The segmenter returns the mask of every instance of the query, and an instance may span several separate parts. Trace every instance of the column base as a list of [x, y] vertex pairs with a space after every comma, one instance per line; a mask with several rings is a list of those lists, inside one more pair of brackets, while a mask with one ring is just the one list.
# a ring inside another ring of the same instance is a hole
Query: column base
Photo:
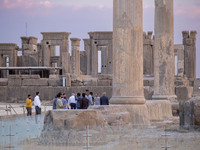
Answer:
[[176, 101], [177, 97], [176, 95], [160, 95], [156, 94], [152, 96], [152, 100], [165, 100]]
[[146, 103], [146, 101], [144, 97], [143, 96], [139, 97], [115, 97], [113, 96], [110, 100], [110, 104], [132, 104], [132, 105], [136, 104], [141, 105]]

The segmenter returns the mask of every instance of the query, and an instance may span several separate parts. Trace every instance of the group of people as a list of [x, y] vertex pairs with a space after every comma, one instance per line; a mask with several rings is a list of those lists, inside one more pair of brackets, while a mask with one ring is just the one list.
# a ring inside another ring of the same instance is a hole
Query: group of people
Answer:
[[[34, 99], [34, 103], [36, 115], [42, 114], [41, 113], [41, 108], [40, 93], [38, 92], [36, 92], [36, 95]], [[27, 116], [31, 116], [32, 114], [32, 104], [31, 95], [29, 94], [27, 99], [26, 100], [26, 106], [27, 112]]]
[[[102, 97], [99, 97], [97, 93], [94, 98], [93, 96], [93, 92], [89, 92], [89, 90], [86, 90], [86, 92], [81, 94], [79, 93], [75, 94], [74, 92], [67, 100], [67, 95], [64, 93], [58, 93], [53, 100], [53, 109], [86, 109], [91, 105], [109, 105], [109, 101], [107, 95], [106, 97], [106, 92], [103, 93]], [[36, 91], [36, 95], [34, 99], [34, 102], [32, 102], [31, 97], [31, 95], [29, 94], [26, 100], [27, 117], [32, 115], [32, 104], [34, 104], [36, 115], [42, 114], [41, 113], [41, 108], [40, 93]]]
[[105, 92], [104, 92], [102, 97], [99, 97], [97, 93], [95, 97], [93, 97], [93, 92], [89, 92], [89, 90], [86, 90], [86, 92], [81, 94], [80, 93], [74, 94], [76, 93], [72, 93], [72, 94], [69, 98], [69, 99], [66, 98], [66, 94], [61, 92], [57, 94], [57, 95], [53, 100], [53, 109], [86, 109], [91, 105], [109, 105], [109, 102], [108, 97], [107, 97]]

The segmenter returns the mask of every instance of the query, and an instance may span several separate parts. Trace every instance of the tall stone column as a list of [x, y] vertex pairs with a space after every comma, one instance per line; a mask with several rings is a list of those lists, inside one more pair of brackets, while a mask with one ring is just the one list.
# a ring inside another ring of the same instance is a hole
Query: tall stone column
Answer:
[[90, 39], [83, 39], [84, 41], [84, 48], [86, 52], [87, 58], [87, 75], [90, 75], [91, 73], [91, 71], [90, 66], [91, 65], [90, 61], [91, 63], [90, 59], [91, 61], [90, 54]]
[[94, 39], [95, 33], [96, 32], [90, 32], [88, 33], [90, 37], [90, 47], [91, 45], [90, 53], [90, 57], [91, 61], [90, 59], [91, 65], [91, 74], [93, 77], [97, 77], [98, 71], [98, 47], [96, 39]]
[[173, 4], [173, 0], [155, 0], [155, 36], [154, 57], [154, 94], [152, 97], [153, 99], [164, 100], [171, 100], [176, 99], [175, 93], [174, 82], [175, 71], [174, 54], [174, 23]]
[[114, 13], [113, 22], [113, 94], [110, 103], [115, 104], [144, 104], [145, 102], [144, 94], [143, 89], [143, 5], [142, 0], [114, 0], [114, 10], [113, 15]]
[[45, 40], [43, 41], [42, 42], [42, 47], [43, 53], [42, 51], [43, 60], [42, 58], [43, 62], [43, 66], [48, 67], [50, 66], [50, 47]]
[[182, 45], [180, 45], [178, 50], [177, 51], [178, 56], [177, 65], [177, 72], [179, 77], [183, 77], [184, 73], [184, 46]]
[[113, 73], [112, 69], [113, 71], [113, 63], [112, 65], [113, 61], [112, 63], [113, 59], [113, 44], [111, 39], [108, 44], [108, 55], [107, 66], [108, 64], [107, 68], [107, 72], [108, 74], [112, 74]]
[[74, 78], [78, 78], [80, 75], [80, 40], [82, 39], [76, 38], [71, 38], [71, 40], [70, 38], [71, 42], [72, 58], [72, 63], [71, 61], [72, 65], [72, 75]]
[[100, 46], [99, 48], [101, 51], [101, 74], [107, 74], [107, 68], [108, 70], [107, 66], [108, 68], [107, 63], [108, 57], [107, 59], [108, 55], [107, 53], [108, 51], [106, 46]]
[[186, 74], [186, 75], [191, 82], [195, 82], [194, 81], [196, 78], [196, 40], [197, 32], [195, 31], [191, 31], [189, 34], [189, 31], [183, 31], [182, 33], [183, 37], [184, 53], [184, 68], [185, 66], [184, 70], [184, 74]]

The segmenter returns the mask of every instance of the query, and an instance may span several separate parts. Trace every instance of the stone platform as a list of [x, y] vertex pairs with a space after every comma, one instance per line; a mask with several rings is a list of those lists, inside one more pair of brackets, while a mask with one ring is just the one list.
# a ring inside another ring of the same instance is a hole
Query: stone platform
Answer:
[[140, 125], [147, 126], [151, 124], [150, 122], [153, 121], [158, 121], [167, 119], [172, 118], [172, 113], [171, 104], [169, 101], [165, 101], [161, 100], [163, 101], [147, 101], [146, 104], [142, 105], [121, 105], [99, 106], [90, 106], [89, 109], [85, 110], [51, 110], [46, 113], [44, 124], [44, 131], [46, 128], [59, 129], [73, 129], [85, 127], [88, 125], [91, 127], [95, 127], [116, 126], [133, 125], [135, 126]]
[[[53, 141], [57, 144], [62, 143], [67, 145], [74, 142], [72, 139], [78, 140], [81, 144], [84, 139], [81, 135], [85, 133], [86, 128], [88, 125], [93, 135], [92, 137], [94, 145], [104, 145], [110, 140], [106, 138], [107, 130], [108, 132], [119, 129], [120, 132], [124, 133], [132, 130], [132, 129], [140, 127], [145, 128], [150, 126], [152, 121], [159, 121], [172, 118], [172, 114], [171, 103], [168, 101], [148, 101], [143, 105], [121, 105], [99, 106], [92, 106], [88, 108], [90, 109], [84, 110], [50, 110], [46, 113], [44, 121], [44, 127], [39, 141], [41, 145], [48, 144], [48, 141]], [[127, 129], [124, 131], [122, 130]]]

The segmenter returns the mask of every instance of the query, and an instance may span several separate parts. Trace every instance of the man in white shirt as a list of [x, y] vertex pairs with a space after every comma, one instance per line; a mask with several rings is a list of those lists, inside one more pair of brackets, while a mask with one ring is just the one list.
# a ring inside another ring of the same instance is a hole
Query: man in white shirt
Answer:
[[71, 108], [72, 109], [76, 109], [76, 105], [75, 94], [73, 92], [72, 95], [69, 99], [68, 104]]
[[40, 97], [39, 99], [40, 93], [38, 92], [36, 92], [36, 95], [34, 99], [34, 103], [36, 114], [37, 115], [41, 114], [41, 106]]

